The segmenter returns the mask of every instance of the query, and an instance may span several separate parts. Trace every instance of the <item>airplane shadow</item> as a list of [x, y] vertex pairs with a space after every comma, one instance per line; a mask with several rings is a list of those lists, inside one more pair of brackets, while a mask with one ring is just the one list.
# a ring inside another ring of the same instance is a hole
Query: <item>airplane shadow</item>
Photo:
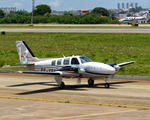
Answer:
[[[55, 84], [49, 84], [52, 83], [56, 83], [54, 82], [35, 82], [37, 83], [32, 83], [20, 84], [8, 86], [6, 87], [16, 87], [23, 86], [36, 85], [40, 85], [55, 86], [52, 88], [43, 89], [31, 91], [19, 93], [15, 94], [18, 95], [25, 95], [32, 94], [43, 93], [62, 90], [67, 90], [71, 91], [69, 90], [76, 91], [88, 91], [87, 88], [94, 88], [101, 89], [99, 88], [103, 89], [105, 84], [106, 83], [97, 84], [99, 83], [97, 83], [92, 86], [87, 85], [89, 84], [72, 85], [67, 85], [66, 84], [65, 89], [61, 89], [56, 85], [58, 84], [53, 85]], [[137, 81], [126, 81], [124, 82], [110, 82], [109, 85], [110, 83], [110, 88], [107, 89], [117, 89], [116, 86], [120, 86], [118, 84], [132, 83]]]
[[[23, 86], [36, 85], [50, 85], [47, 83], [56, 83], [54, 82], [37, 82], [33, 83], [26, 83], [14, 85], [6, 86], [9, 87], [16, 87]], [[57, 85], [56, 84], [56, 86], [57, 86]]]

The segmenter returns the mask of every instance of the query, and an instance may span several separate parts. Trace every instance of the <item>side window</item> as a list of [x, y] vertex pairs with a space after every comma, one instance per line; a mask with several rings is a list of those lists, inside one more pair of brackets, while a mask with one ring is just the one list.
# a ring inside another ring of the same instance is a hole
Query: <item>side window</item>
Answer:
[[65, 65], [69, 65], [69, 62], [70, 58], [66, 58], [66, 60], [65, 58], [63, 64]]
[[63, 61], [61, 59], [57, 61], [57, 65], [61, 65], [61, 61]]
[[79, 62], [77, 58], [72, 58], [71, 63], [73, 65], [79, 65]]
[[52, 65], [55, 65], [55, 61], [56, 63], [55, 59], [53, 62], [52, 60]]

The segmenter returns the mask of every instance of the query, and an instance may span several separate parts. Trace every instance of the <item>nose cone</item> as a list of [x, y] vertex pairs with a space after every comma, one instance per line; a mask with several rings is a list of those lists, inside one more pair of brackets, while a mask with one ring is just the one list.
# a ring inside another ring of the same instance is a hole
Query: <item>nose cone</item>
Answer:
[[97, 73], [103, 75], [110, 75], [115, 73], [116, 72], [115, 68], [114, 68], [109, 65], [103, 63], [93, 62], [89, 62], [82, 64], [82, 68], [86, 70], [88, 72], [93, 73]]
[[107, 68], [107, 72], [110, 74], [114, 74], [116, 71], [116, 69], [110, 66], [108, 67]]
[[106, 64], [103, 64], [102, 67], [101, 72], [105, 74], [110, 74], [110, 75], [115, 73], [116, 71], [116, 69]]

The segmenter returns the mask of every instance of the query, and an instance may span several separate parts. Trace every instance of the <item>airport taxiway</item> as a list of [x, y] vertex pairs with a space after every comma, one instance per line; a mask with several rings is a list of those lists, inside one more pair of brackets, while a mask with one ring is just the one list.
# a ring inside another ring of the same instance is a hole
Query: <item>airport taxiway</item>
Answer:
[[24, 29], [18, 28], [0, 28], [0, 31], [11, 32], [26, 33], [136, 33], [149, 34], [150, 32], [150, 28], [59, 28], [55, 29], [55, 28], [48, 29], [44, 29], [40, 28], [36, 29], [32, 28], [33, 29], [22, 28]]
[[[1, 104], [0, 113], [0, 119], [32, 119], [64, 119], [69, 119], [73, 120], [78, 119], [82, 120], [87, 119], [98, 119], [102, 118], [107, 120], [111, 120], [113, 118], [117, 120], [121, 119], [124, 120], [136, 119], [136, 120], [140, 119], [149, 120], [150, 116], [150, 100], [150, 80], [137, 80], [109, 79], [111, 86], [109, 89], [104, 88], [104, 80], [99, 80], [95, 81], [95, 85], [91, 87], [87, 85], [87, 80], [83, 79], [80, 85], [76, 84], [77, 79], [64, 79], [65, 85], [66, 83], [66, 88], [62, 90], [58, 88], [52, 77], [48, 76], [34, 75], [29, 75], [9, 73], [0, 73], [0, 106]], [[148, 110], [142, 110], [146, 108]]]
[[[34, 24], [34, 26], [39, 26], [44, 27], [42, 26], [57, 27], [69, 27], [67, 28], [36, 28], [18, 28], [0, 28], [0, 31], [11, 32], [17, 32], [34, 33], [136, 33], [149, 34], [150, 32], [150, 24], [139, 24], [140, 27], [130, 27], [131, 25], [124, 24], [118, 25], [120, 24]], [[29, 24], [1, 24], [0, 26], [29, 26]], [[93, 27], [91, 26], [96, 27], [100, 26], [101, 27], [105, 27], [105, 28], [81, 28], [83, 27], [88, 27], [86, 26]], [[77, 27], [75, 26], [82, 27], [80, 28], [70, 28], [73, 27]], [[106, 28], [108, 27], [110, 27], [111, 28]], [[115, 27], [117, 28], [112, 28]], [[126, 28], [123, 28], [124, 27]]]

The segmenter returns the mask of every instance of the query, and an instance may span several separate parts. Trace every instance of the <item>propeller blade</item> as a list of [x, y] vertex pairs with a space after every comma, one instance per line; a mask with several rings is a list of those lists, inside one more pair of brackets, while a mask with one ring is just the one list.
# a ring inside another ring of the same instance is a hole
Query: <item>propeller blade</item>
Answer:
[[81, 75], [80, 73], [78, 79], [77, 83], [80, 84], [81, 82], [82, 73]]
[[112, 74], [111, 77], [113, 79], [115, 75], [116, 74]]

